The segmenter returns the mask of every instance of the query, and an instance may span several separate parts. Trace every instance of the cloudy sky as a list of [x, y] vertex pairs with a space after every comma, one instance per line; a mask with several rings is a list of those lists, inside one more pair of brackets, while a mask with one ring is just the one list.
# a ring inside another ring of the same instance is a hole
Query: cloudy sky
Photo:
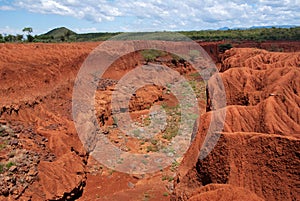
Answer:
[[235, 0], [230, 1], [222, 0], [184, 0], [179, 1], [175, 0], [102, 0], [0, 0], [0, 33], [12, 34], [21, 33], [24, 27], [29, 26], [33, 28], [35, 34], [43, 33], [57, 27], [65, 26], [79, 33], [88, 32], [105, 32], [128, 31], [152, 31], [175, 30], [192, 30], [215, 29], [226, 27], [234, 28], [239, 27], [246, 27], [268, 25], [300, 25], [300, 0], [251, 0], [247, 1]]

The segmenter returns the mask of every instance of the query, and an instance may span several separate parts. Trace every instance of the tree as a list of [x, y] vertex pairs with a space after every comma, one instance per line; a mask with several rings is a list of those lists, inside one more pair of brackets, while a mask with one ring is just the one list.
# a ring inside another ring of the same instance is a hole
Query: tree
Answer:
[[17, 41], [22, 41], [23, 39], [23, 35], [19, 34], [17, 34], [16, 37]]
[[34, 41], [34, 37], [33, 36], [29, 34], [28, 36], [27, 34], [27, 38], [28, 42], [33, 42]]
[[30, 27], [26, 27], [21, 31], [26, 32], [27, 32], [27, 41], [29, 42], [33, 42], [34, 38], [30, 33], [34, 32], [32, 31], [34, 30]]
[[24, 27], [22, 31], [25, 32], [27, 32], [27, 35], [31, 35], [29, 34], [33, 32], [33, 29], [30, 27], [25, 27], [25, 29]]
[[4, 40], [6, 42], [14, 42], [16, 40], [16, 36], [10, 34], [6, 36], [5, 35]]

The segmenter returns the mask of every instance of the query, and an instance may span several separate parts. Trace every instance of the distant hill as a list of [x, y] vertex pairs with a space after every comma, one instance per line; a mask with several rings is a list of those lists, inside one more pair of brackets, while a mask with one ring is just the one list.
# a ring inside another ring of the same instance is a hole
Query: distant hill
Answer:
[[230, 28], [228, 27], [221, 27], [223, 28], [219, 28], [218, 30], [223, 31], [230, 30]]
[[231, 28], [229, 27], [224, 27], [217, 29], [221, 31], [234, 30], [242, 30], [257, 29], [266, 29], [277, 28], [281, 28], [286, 29], [298, 27], [295, 25], [273, 25], [275, 26], [270, 25], [268, 26], [260, 26], [244, 27], [235, 27]]
[[36, 37], [36, 41], [39, 42], [60, 42], [67, 41], [71, 42], [90, 41], [103, 41], [108, 39], [116, 35], [120, 34], [120, 32], [114, 33], [90, 33], [78, 34], [75, 32], [65, 27], [59, 27], [61, 28], [56, 28], [44, 34], [42, 34]]
[[50, 31], [43, 35], [50, 36], [56, 38], [57, 38], [68, 35], [70, 36], [72, 35], [76, 35], [78, 34], [73, 31], [65, 27], [59, 27], [61, 28], [56, 28]]
[[46, 41], [66, 41], [72, 39], [70, 38], [74, 39], [77, 35], [75, 32], [65, 27], [59, 27], [61, 28], [56, 28], [44, 34], [42, 34], [36, 37], [37, 40]]
[[273, 27], [278, 28], [284, 28], [282, 29], [294, 28], [298, 26], [292, 25], [278, 25], [276, 26], [253, 26], [248, 29], [254, 29], [269, 28], [275, 28]]

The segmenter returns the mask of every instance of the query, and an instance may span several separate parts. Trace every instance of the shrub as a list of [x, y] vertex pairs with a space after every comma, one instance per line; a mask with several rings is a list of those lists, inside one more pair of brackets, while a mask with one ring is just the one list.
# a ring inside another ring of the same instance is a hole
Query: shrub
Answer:
[[220, 52], [226, 52], [224, 51], [228, 50], [232, 48], [232, 45], [228, 43], [224, 44], [220, 44], [218, 45], [219, 51]]
[[28, 35], [27, 38], [28, 42], [33, 42], [35, 38], [31, 35]]
[[143, 50], [142, 49], [141, 54], [146, 62], [156, 61], [155, 60], [155, 59], [161, 56], [163, 56], [166, 54], [162, 51], [153, 49], [146, 49], [148, 50]]

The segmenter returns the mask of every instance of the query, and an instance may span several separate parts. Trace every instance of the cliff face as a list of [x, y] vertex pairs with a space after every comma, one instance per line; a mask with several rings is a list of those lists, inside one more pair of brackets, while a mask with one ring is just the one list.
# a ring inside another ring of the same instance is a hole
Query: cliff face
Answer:
[[300, 128], [300, 99], [299, 95], [300, 89], [300, 53], [278, 53], [255, 49], [243, 48], [233, 48], [225, 53], [222, 57], [221, 74], [225, 87], [227, 103], [225, 125], [222, 133], [216, 134], [220, 137], [213, 151], [203, 160], [199, 160], [199, 151], [203, 142], [210, 122], [210, 118], [215, 111], [208, 112], [202, 116], [197, 136], [185, 156], [178, 173], [173, 200], [233, 200], [238, 199], [237, 192], [242, 196], [251, 190], [250, 200], [297, 200], [299, 196], [299, 184], [300, 142], [299, 138]]

